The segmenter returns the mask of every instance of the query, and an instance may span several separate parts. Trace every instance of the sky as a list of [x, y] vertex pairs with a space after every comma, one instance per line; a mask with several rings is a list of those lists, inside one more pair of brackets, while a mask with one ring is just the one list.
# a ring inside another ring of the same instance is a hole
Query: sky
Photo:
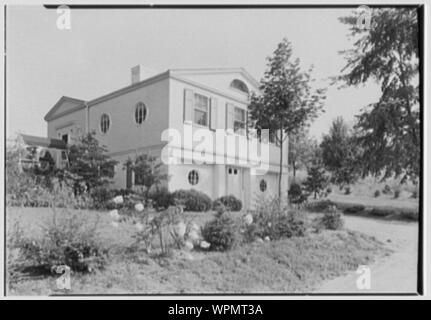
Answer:
[[318, 139], [329, 130], [332, 120], [341, 115], [351, 124], [362, 107], [377, 101], [380, 94], [379, 85], [369, 82], [365, 86], [340, 89], [336, 86], [330, 86], [328, 78], [339, 74], [345, 63], [344, 58], [337, 52], [353, 47], [347, 38], [348, 32], [347, 27], [339, 22], [338, 18], [350, 13], [351, 9], [229, 9], [132, 9], [111, 9], [71, 10], [71, 30], [58, 30], [57, 25], [57, 10], [27, 5], [27, 6], [7, 6], [6, 31], [6, 52], [7, 136], [19, 132], [41, 136], [47, 136], [47, 124], [42, 118], [58, 100], [63, 95], [85, 100], [90, 100], [130, 84], [130, 67], [139, 64], [162, 71], [177, 68], [228, 67], [243, 67], [259, 81], [266, 68], [266, 57], [270, 56], [284, 36], [292, 43], [294, 57], [299, 58], [304, 71], [314, 64], [314, 75], [317, 86], [328, 86], [325, 112], [311, 124], [310, 134]]

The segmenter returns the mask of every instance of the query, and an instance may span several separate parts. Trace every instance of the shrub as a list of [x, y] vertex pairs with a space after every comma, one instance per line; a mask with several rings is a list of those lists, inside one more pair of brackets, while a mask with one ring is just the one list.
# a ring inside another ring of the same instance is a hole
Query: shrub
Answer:
[[346, 188], [345, 186], [344, 192], [345, 190], [344, 194], [347, 195], [351, 194], [351, 189], [348, 185]]
[[234, 211], [232, 212], [241, 211], [242, 207], [242, 202], [234, 196], [232, 195], [226, 195], [228, 196], [223, 196], [217, 199], [213, 202], [213, 209], [217, 207], [220, 203], [229, 211]]
[[266, 200], [262, 198], [259, 202], [253, 215], [253, 223], [246, 226], [243, 234], [246, 241], [251, 241], [257, 237], [263, 238], [268, 237], [272, 240], [301, 236], [305, 235], [306, 227], [305, 220], [301, 214], [297, 211], [289, 210], [287, 206], [279, 203], [279, 200], [275, 199]]
[[158, 188], [154, 191], [151, 191], [149, 195], [150, 200], [152, 200], [152, 203], [155, 208], [167, 209], [170, 206], [175, 204], [174, 198], [173, 197], [173, 193], [169, 192], [167, 188]]
[[236, 241], [236, 236], [237, 230], [234, 221], [226, 214], [222, 215], [206, 223], [202, 230], [202, 235], [205, 241], [211, 244], [210, 249], [217, 251], [225, 251], [231, 249], [234, 245]]
[[400, 212], [400, 216], [401, 218], [406, 220], [417, 221], [419, 217], [419, 215], [418, 211], [414, 210], [409, 210], [405, 209], [407, 210], [403, 210]]
[[61, 265], [68, 265], [73, 271], [88, 272], [101, 268], [105, 265], [108, 251], [102, 247], [95, 237], [95, 232], [97, 228], [97, 221], [92, 225], [82, 213], [73, 213], [66, 209], [59, 212], [53, 211], [53, 219], [47, 225], [42, 236], [38, 238], [32, 238], [22, 237], [15, 242], [14, 246], [19, 248], [25, 263], [42, 268], [47, 271], [51, 271], [53, 267]]
[[374, 197], [376, 197], [376, 198], [380, 196], [381, 192], [380, 194], [380, 190], [376, 190], [374, 193]]
[[390, 208], [374, 208], [370, 211], [370, 215], [380, 217], [385, 217], [394, 213], [394, 210]]
[[360, 204], [355, 204], [357, 205], [350, 205], [344, 208], [344, 211], [345, 213], [354, 214], [365, 210], [365, 206]]
[[386, 184], [382, 191], [382, 193], [386, 195], [391, 193], [392, 192], [390, 186]]
[[319, 218], [319, 223], [320, 227], [330, 230], [338, 230], [342, 228], [344, 224], [344, 221], [341, 212], [340, 212], [335, 208], [337, 207], [332, 207], [329, 211], [325, 213], [323, 217]]
[[179, 190], [175, 191], [172, 195], [174, 199], [178, 202], [178, 204], [184, 205], [184, 210], [189, 211], [194, 211], [199, 212], [211, 210], [212, 204], [211, 198], [204, 193], [192, 189], [190, 190]]
[[97, 187], [92, 190], [90, 196], [93, 202], [93, 208], [96, 209], [107, 209], [108, 204], [110, 200], [114, 197], [114, 195], [112, 191], [103, 186], [99, 186], [101, 187]]
[[303, 203], [307, 200], [308, 196], [308, 195], [304, 193], [300, 184], [293, 182], [290, 187], [288, 191], [288, 195], [290, 203], [298, 205], [304, 204]]
[[399, 198], [400, 194], [401, 194], [401, 190], [398, 188], [394, 190], [394, 197], [395, 199]]
[[323, 212], [327, 210], [332, 206], [336, 205], [335, 202], [332, 201], [328, 199], [324, 200], [322, 200], [309, 203], [305, 207], [307, 211], [314, 212]]
[[332, 192], [332, 188], [331, 187], [327, 187], [326, 192], [327, 194], [331, 194]]

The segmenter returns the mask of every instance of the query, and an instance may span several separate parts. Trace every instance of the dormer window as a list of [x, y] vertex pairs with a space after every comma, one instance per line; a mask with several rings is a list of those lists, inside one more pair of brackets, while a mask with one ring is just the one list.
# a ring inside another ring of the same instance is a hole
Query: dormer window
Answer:
[[235, 89], [241, 91], [246, 94], [249, 94], [249, 90], [247, 86], [243, 81], [238, 79], [235, 79], [231, 82], [230, 87]]

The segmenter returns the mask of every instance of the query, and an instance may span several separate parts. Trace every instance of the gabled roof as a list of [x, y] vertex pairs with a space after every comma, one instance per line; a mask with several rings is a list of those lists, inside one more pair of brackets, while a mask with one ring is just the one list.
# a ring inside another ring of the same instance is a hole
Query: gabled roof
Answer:
[[51, 148], [62, 149], [66, 149], [67, 144], [62, 140], [58, 139], [47, 138], [21, 134], [22, 139], [25, 144], [29, 146], [35, 146]]
[[238, 73], [240, 74], [246, 79], [254, 86], [258, 89], [260, 85], [258, 81], [252, 76], [243, 68], [242, 67], [238, 67], [236, 68], [201, 68], [179, 69], [170, 69], [171, 72], [178, 74], [215, 74]]
[[73, 104], [75, 106], [80, 106], [84, 104], [86, 102], [83, 100], [65, 96], [62, 96], [57, 102], [49, 111], [45, 116], [44, 119], [46, 121], [50, 120], [51, 116], [57, 111], [64, 102], [69, 102]]

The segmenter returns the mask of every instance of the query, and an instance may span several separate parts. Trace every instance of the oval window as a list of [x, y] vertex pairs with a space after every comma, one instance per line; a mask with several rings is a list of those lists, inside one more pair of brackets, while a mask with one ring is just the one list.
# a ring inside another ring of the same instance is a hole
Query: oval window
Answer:
[[195, 170], [193, 170], [189, 172], [188, 176], [188, 180], [191, 185], [196, 185], [199, 181], [199, 175], [197, 171]]
[[108, 115], [107, 114], [103, 114], [101, 117], [100, 124], [100, 128], [102, 133], [107, 133], [110, 127], [110, 119]]
[[135, 110], [135, 120], [137, 124], [141, 124], [146, 120], [147, 114], [147, 109], [144, 103], [140, 102], [136, 105]]

